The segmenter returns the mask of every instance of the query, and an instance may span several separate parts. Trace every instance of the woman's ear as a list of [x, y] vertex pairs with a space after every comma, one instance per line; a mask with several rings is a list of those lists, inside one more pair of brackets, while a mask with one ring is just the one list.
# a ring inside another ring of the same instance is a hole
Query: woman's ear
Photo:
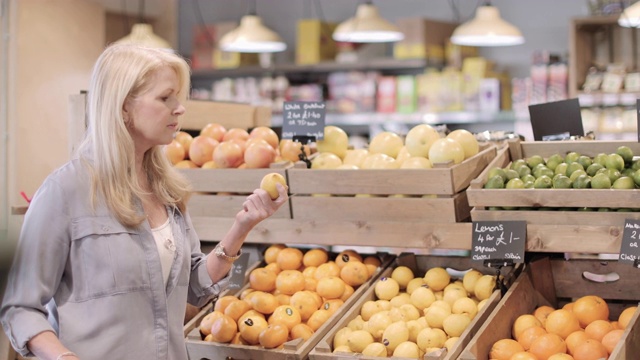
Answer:
[[124, 120], [125, 123], [129, 123], [130, 119], [130, 106], [129, 101], [125, 101], [123, 104], [122, 109], [122, 116]]

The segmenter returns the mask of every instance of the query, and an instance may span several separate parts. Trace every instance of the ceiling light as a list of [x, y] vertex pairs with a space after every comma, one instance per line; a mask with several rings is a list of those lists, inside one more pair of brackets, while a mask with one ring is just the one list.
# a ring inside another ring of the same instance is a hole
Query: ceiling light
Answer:
[[637, 2], [632, 5], [626, 8], [622, 13], [618, 19], [618, 24], [623, 27], [631, 27], [635, 28], [640, 27], [640, 2]]
[[116, 41], [115, 43], [123, 43], [136, 44], [149, 47], [171, 49], [171, 45], [167, 41], [160, 37], [154, 34], [151, 24], [141, 23], [137, 23], [133, 25], [133, 26], [130, 34]]
[[457, 27], [454, 31], [451, 38], [451, 42], [458, 45], [475, 46], [507, 46], [523, 44], [525, 41], [519, 29], [502, 19], [499, 10], [495, 7], [489, 4], [485, 4], [477, 8], [475, 18]]
[[404, 34], [394, 25], [380, 16], [377, 8], [369, 2], [358, 6], [355, 16], [343, 22], [337, 26], [333, 34], [333, 39], [342, 42], [364, 43], [385, 42], [392, 42], [404, 39]]
[[231, 52], [265, 53], [270, 52], [277, 52], [284, 51], [287, 46], [278, 34], [264, 26], [260, 17], [253, 15], [247, 15], [242, 18], [239, 26], [226, 34], [220, 39], [219, 44], [221, 50]]

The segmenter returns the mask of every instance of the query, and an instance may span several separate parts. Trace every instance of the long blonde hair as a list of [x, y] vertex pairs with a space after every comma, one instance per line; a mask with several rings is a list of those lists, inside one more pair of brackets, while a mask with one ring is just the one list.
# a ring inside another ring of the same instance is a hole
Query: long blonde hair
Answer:
[[[189, 66], [183, 58], [169, 51], [142, 47], [134, 45], [110, 45], [100, 56], [94, 66], [88, 93], [87, 108], [88, 128], [84, 139], [78, 150], [78, 154], [91, 169], [91, 203], [94, 209], [101, 200], [123, 225], [133, 227], [140, 225], [145, 219], [141, 214], [139, 200], [146, 193], [142, 188], [136, 174], [134, 143], [125, 123], [123, 115], [123, 107], [126, 100], [135, 98], [148, 89], [149, 81], [156, 70], [167, 66], [175, 71], [179, 80], [179, 95], [182, 100], [186, 100], [190, 86], [190, 73]], [[154, 146], [144, 154], [143, 165], [152, 192], [163, 204], [177, 207], [184, 212], [189, 192], [189, 182], [173, 168], [164, 153], [161, 146]]]

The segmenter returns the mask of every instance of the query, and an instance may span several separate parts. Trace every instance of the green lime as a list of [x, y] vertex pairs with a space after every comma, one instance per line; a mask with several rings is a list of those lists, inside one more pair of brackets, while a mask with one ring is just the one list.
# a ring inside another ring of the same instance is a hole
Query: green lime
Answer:
[[524, 165], [523, 165], [516, 169], [516, 170], [518, 173], [520, 178], [522, 178], [527, 175], [529, 175], [531, 174], [531, 170], [528, 166]]
[[583, 189], [590, 188], [591, 186], [591, 177], [587, 175], [583, 174], [575, 178], [573, 182], [572, 183], [572, 187], [576, 189]]
[[536, 178], [533, 175], [529, 174], [522, 177], [521, 178], [525, 183], [528, 182], [534, 182]]
[[555, 162], [560, 163], [564, 162], [564, 157], [561, 155], [557, 153], [552, 155], [547, 159], [547, 163], [549, 163], [549, 161], [551, 161]]
[[629, 164], [632, 163], [634, 155], [632, 149], [627, 146], [622, 145], [624, 146], [619, 146], [616, 151], [616, 154], [620, 155], [623, 158], [624, 162]]
[[604, 153], [600, 153], [596, 155], [593, 160], [593, 163], [596, 163], [602, 165], [603, 167], [606, 166], [606, 161], [608, 157], [608, 155]]
[[638, 170], [637, 170], [632, 174], [632, 178], [634, 181], [636, 185], [640, 186], [640, 169]]
[[546, 163], [546, 165], [549, 169], [554, 170], [555, 170], [558, 165], [564, 162], [560, 161], [554, 159], [552, 160], [548, 160]]
[[623, 176], [614, 181], [612, 187], [614, 189], [633, 189], [635, 188], [635, 184], [633, 179], [629, 177]]
[[591, 182], [591, 187], [595, 189], [607, 189], [611, 188], [611, 180], [607, 174], [603, 173], [599, 173], [592, 177]]
[[598, 163], [592, 163], [587, 169], [586, 167], [586, 171], [589, 176], [594, 176], [597, 172], [599, 170], [604, 168], [604, 166]]
[[512, 169], [506, 169], [505, 172], [505, 176], [506, 174], [507, 181], [515, 178], [519, 178], [519, 176], [518, 172]]
[[549, 176], [545, 175], [541, 175], [543, 176], [538, 177], [534, 183], [534, 188], [541, 189], [545, 189], [552, 188], [553, 182], [552, 184], [552, 180]]
[[510, 167], [511, 169], [515, 169], [514, 170], [523, 165], [527, 165], [526, 161], [523, 159], [518, 159], [514, 161], [513, 161]]
[[533, 189], [534, 187], [534, 181], [525, 181], [524, 186], [525, 189]]
[[554, 171], [553, 171], [545, 166], [543, 165], [542, 165], [535, 167], [532, 173], [537, 178], [541, 177], [541, 176], [545, 175], [551, 178], [555, 175]]
[[580, 163], [576, 162], [571, 162], [573, 163], [569, 163], [566, 171], [566, 175], [570, 177], [574, 171], [579, 170], [585, 171], [583, 170], [585, 169]]
[[490, 177], [486, 184], [485, 183], [484, 188], [491, 189], [500, 189], [504, 188], [504, 180], [502, 176], [498, 175], [494, 175], [493, 177]]
[[488, 174], [488, 178], [491, 178], [497, 175], [501, 176], [503, 178], [503, 182], [507, 180], [506, 174], [503, 168], [497, 167], [493, 167], [495, 168], [490, 169]]
[[572, 182], [575, 181], [576, 178], [582, 175], [584, 175], [588, 176], [584, 170], [579, 170], [581, 169], [574, 171], [569, 178]]
[[577, 162], [581, 164], [582, 165], [584, 169], [586, 169], [592, 164], [592, 160], [590, 157], [586, 156], [583, 155], [578, 158]]
[[534, 155], [526, 159], [526, 161], [527, 165], [531, 168], [535, 168], [537, 165], [542, 164], [543, 164], [544, 166], [545, 162], [542, 156], [538, 155]]
[[605, 169], [607, 168], [600, 170], [595, 174], [599, 173], [603, 173], [605, 174], [609, 177], [612, 184], [621, 176], [621, 174], [618, 170], [610, 169]]
[[624, 159], [620, 155], [613, 153], [614, 154], [609, 154], [607, 158], [605, 163], [605, 167], [609, 169], [614, 169], [620, 171], [624, 168], [625, 164]]
[[601, 207], [600, 209], [599, 207], [597, 211], [600, 212], [609, 212], [610, 210], [609, 208]]
[[508, 181], [505, 187], [507, 189], [524, 189], [524, 182], [519, 178], [513, 178]]
[[640, 168], [640, 159], [633, 161], [631, 168], [631, 169], [635, 171], [635, 170], [639, 170]]
[[558, 189], [566, 189], [571, 188], [572, 184], [572, 182], [567, 176], [559, 174], [555, 176], [552, 182], [553, 184], [553, 188]]
[[563, 162], [563, 163], [558, 164], [554, 171], [555, 174], [561, 174], [566, 175], [568, 166], [568, 164]]
[[569, 164], [577, 161], [577, 159], [581, 156], [579, 153], [575, 152], [570, 152], [565, 156], [564, 160], [566, 164], [567, 163]]

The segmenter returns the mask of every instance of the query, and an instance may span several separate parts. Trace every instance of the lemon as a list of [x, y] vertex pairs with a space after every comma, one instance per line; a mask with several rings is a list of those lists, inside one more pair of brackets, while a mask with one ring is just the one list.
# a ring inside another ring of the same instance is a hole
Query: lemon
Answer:
[[384, 331], [382, 337], [382, 343], [386, 346], [388, 351], [392, 353], [400, 343], [408, 341], [409, 337], [409, 330], [406, 325], [405, 321], [397, 321], [388, 326]]
[[392, 356], [395, 357], [415, 359], [420, 358], [420, 350], [418, 346], [415, 342], [410, 341], [406, 341], [399, 344], [395, 349]]
[[401, 289], [405, 289], [410, 281], [415, 278], [413, 272], [409, 267], [405, 266], [398, 266], [392, 271], [391, 278], [397, 281]]
[[365, 347], [363, 351], [362, 350], [362, 355], [373, 357], [387, 357], [387, 349], [382, 343], [378, 342], [373, 342]]
[[427, 287], [419, 287], [414, 290], [411, 295], [411, 304], [421, 311], [427, 308], [436, 301], [435, 295], [431, 289]]
[[347, 343], [351, 351], [358, 353], [362, 353], [363, 350], [370, 344], [374, 342], [373, 336], [367, 331], [363, 330], [357, 330], [350, 333], [347, 338]]
[[444, 268], [440, 267], [434, 267], [429, 269], [424, 276], [424, 280], [427, 285], [434, 292], [442, 290], [450, 283], [450, 276]]
[[479, 271], [474, 269], [467, 271], [463, 277], [463, 286], [467, 292], [468, 293], [473, 293], [474, 288], [477, 280], [478, 279], [484, 275]]
[[383, 277], [377, 281], [375, 285], [374, 291], [378, 299], [386, 300], [390, 300], [394, 297], [399, 293], [400, 287], [398, 283], [395, 279], [388, 277]]

